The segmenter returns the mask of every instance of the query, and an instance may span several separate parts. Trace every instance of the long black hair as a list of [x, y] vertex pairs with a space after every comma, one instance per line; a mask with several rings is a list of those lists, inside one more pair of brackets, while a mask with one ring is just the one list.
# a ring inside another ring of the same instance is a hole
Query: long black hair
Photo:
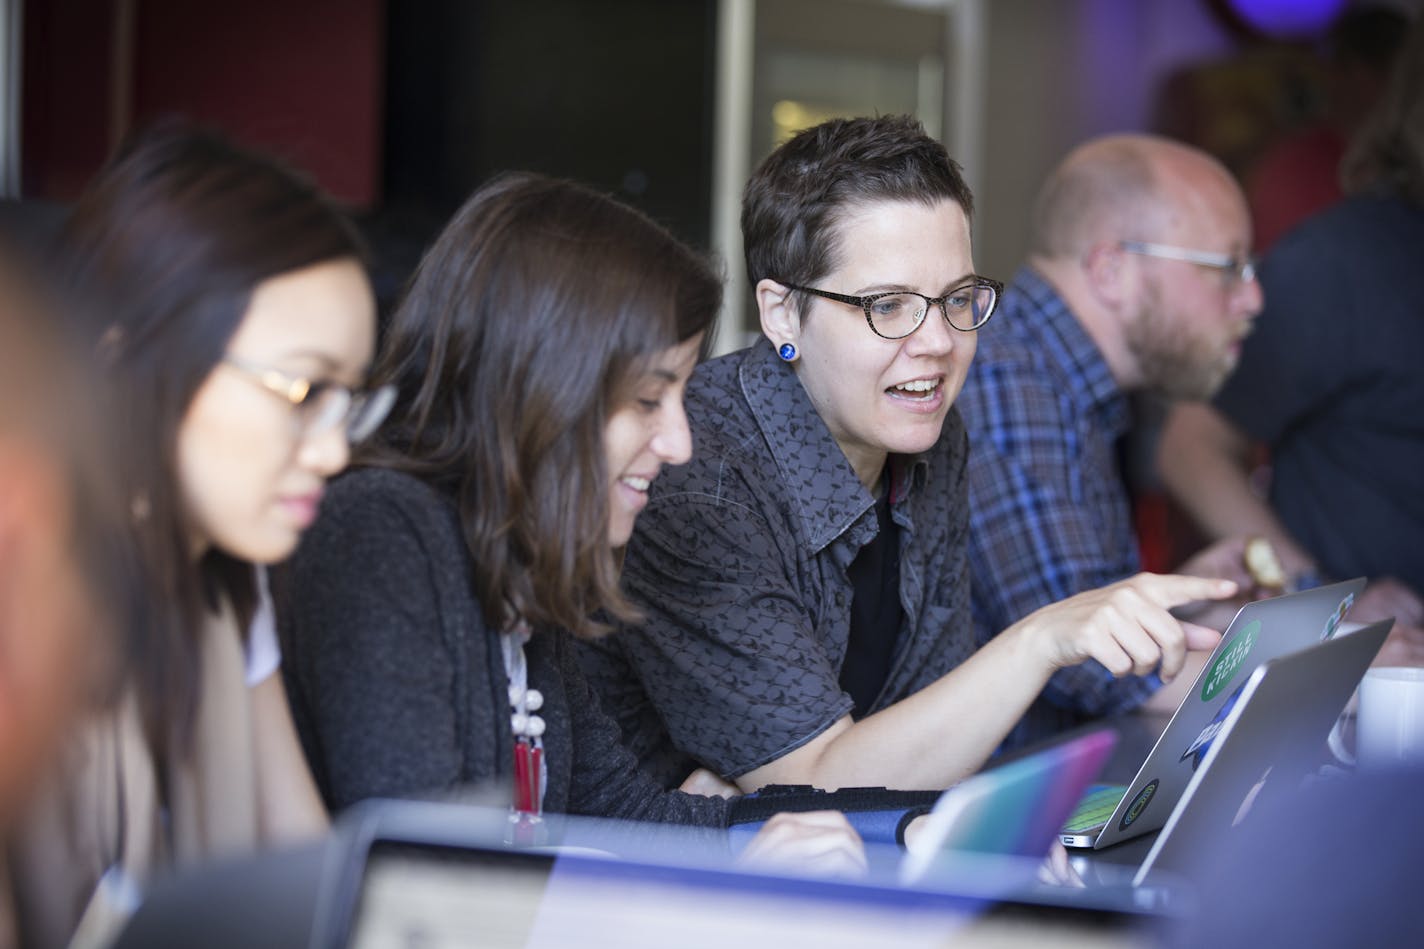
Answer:
[[187, 722], [197, 701], [197, 642], [204, 616], [226, 597], [245, 627], [255, 599], [252, 566], [216, 549], [195, 564], [190, 546], [192, 533], [179, 481], [175, 450], [180, 424], [197, 391], [218, 363], [247, 311], [254, 289], [269, 278], [329, 260], [363, 256], [360, 240], [349, 222], [310, 181], [269, 156], [239, 148], [217, 132], [169, 124], [138, 136], [102, 171], [81, 198], [62, 236], [64, 282], [72, 294], [69, 309], [101, 359], [123, 442], [117, 475], [128, 502], [153, 601], [138, 674], [149, 727]]
[[609, 488], [602, 437], [608, 416], [631, 399], [631, 388], [656, 355], [703, 333], [704, 348], [721, 303], [721, 280], [704, 258], [640, 212], [579, 184], [523, 173], [503, 176], [480, 188], [462, 207], [424, 258], [393, 321], [372, 381], [397, 384], [400, 397], [384, 432], [356, 461], [404, 470], [447, 490], [457, 499], [465, 538], [477, 569], [471, 581], [489, 624], [500, 629], [519, 619], [591, 637], [605, 628], [591, 615], [634, 616], [618, 589], [618, 562], [608, 543]]

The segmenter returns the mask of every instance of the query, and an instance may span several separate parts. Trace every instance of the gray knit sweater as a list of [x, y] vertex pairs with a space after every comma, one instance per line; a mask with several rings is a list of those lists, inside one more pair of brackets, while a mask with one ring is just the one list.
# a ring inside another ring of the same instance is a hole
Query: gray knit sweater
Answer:
[[[422, 796], [509, 777], [513, 769], [508, 684], [497, 633], [487, 627], [468, 580], [474, 569], [452, 500], [416, 477], [383, 469], [361, 469], [331, 483], [320, 516], [289, 563], [274, 576], [285, 681], [301, 742], [327, 805], [334, 811], [366, 798]], [[574, 657], [571, 635], [537, 632], [526, 647], [530, 685], [545, 695], [546, 811], [714, 826], [727, 825], [728, 802], [663, 790], [639, 772], [633, 757], [620, 743], [617, 725], [602, 712]]]

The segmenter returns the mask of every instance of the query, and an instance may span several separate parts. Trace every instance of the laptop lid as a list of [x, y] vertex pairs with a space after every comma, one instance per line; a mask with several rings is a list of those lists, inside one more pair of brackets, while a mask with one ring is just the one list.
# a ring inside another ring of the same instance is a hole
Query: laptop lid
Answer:
[[1382, 620], [1263, 663], [1235, 690], [1218, 732], [1201, 750], [1202, 759], [1135, 876], [1134, 883], [1141, 883], [1155, 867], [1179, 871], [1192, 870], [1192, 859], [1250, 817], [1255, 808], [1270, 808], [1272, 799], [1292, 794], [1328, 760], [1327, 735], [1386, 638], [1394, 620]]
[[1039, 860], [1046, 856], [1059, 828], [1090, 783], [1095, 779], [1116, 743], [1116, 734], [1104, 728], [972, 775], [946, 791], [936, 803], [901, 864], [900, 880], [914, 884], [933, 874], [954, 874], [973, 861], [966, 854], [1005, 855]]
[[[871, 873], [860, 879], [822, 879], [749, 870], [733, 863], [722, 835], [720, 856], [698, 830], [552, 816], [550, 837], [562, 846], [529, 849], [504, 844], [509, 812], [409, 801], [372, 801], [346, 812], [339, 822], [309, 944], [320, 949], [396, 945], [564, 946], [769, 945], [816, 945], [818, 949], [886, 947], [938, 947], [959, 935], [985, 937], [1005, 923], [1019, 935], [1036, 930], [1046, 937], [1069, 924], [1120, 937], [1141, 923], [1143, 910], [1121, 896], [1073, 890], [1056, 900], [1019, 898], [991, 885], [957, 890], [935, 886], [907, 887], [875, 869], [885, 863], [871, 854]], [[591, 842], [622, 844], [616, 856], [581, 845]]]
[[1199, 767], [1207, 745], [1219, 729], [1236, 690], [1262, 663], [1332, 637], [1365, 584], [1364, 577], [1249, 603], [1238, 611], [1159, 738], [1093, 842], [1095, 850], [1161, 828]]

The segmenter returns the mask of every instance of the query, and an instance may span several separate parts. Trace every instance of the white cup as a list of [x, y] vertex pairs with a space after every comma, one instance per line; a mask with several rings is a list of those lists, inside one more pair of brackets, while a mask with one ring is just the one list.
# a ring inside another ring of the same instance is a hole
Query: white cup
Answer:
[[1424, 764], [1424, 668], [1402, 667], [1371, 667], [1360, 682], [1356, 729], [1356, 755], [1360, 768], [1375, 769]]

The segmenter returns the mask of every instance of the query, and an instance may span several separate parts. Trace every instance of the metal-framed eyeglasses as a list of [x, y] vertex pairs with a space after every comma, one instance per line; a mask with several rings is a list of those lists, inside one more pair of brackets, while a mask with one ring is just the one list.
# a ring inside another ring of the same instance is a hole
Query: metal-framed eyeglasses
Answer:
[[871, 330], [885, 339], [899, 339], [909, 336], [922, 325], [931, 306], [938, 307], [946, 322], [955, 329], [970, 333], [983, 326], [991, 316], [1003, 291], [1003, 283], [989, 278], [975, 275], [964, 283], [940, 297], [932, 298], [913, 291], [893, 291], [860, 296], [842, 294], [788, 283], [782, 284], [790, 289], [861, 308]]
[[1256, 279], [1256, 261], [1249, 256], [1241, 257], [1143, 241], [1125, 240], [1119, 242], [1119, 248], [1130, 253], [1164, 259], [1182, 261], [1221, 271], [1229, 284], [1236, 283], [1248, 283]]
[[316, 381], [257, 364], [228, 352], [223, 357], [223, 363], [270, 392], [283, 398], [295, 409], [304, 436], [316, 436], [341, 425], [349, 442], [356, 443], [371, 435], [385, 418], [395, 402], [396, 390], [393, 385], [384, 385], [372, 390], [354, 389], [334, 383]]

